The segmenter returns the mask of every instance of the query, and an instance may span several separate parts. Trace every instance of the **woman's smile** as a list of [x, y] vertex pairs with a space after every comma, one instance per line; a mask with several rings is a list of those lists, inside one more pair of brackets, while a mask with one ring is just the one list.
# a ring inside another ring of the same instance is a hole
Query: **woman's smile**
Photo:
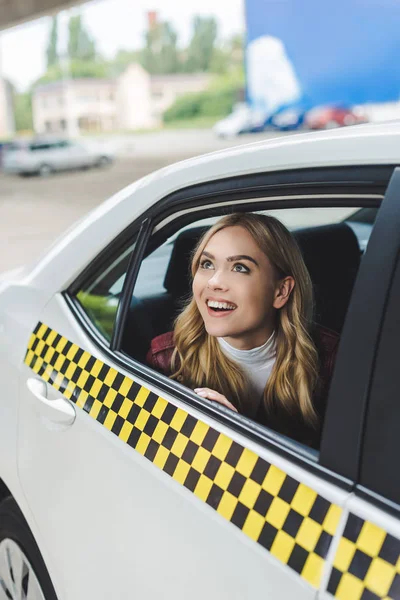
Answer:
[[209, 298], [205, 300], [208, 310], [210, 316], [218, 318], [230, 316], [237, 308], [236, 304], [226, 300]]

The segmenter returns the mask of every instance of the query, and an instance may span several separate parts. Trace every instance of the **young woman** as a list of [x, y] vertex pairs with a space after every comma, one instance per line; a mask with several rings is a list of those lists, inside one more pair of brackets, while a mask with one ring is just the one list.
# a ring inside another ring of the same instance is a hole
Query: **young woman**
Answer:
[[176, 321], [174, 331], [159, 336], [152, 341], [147, 360], [150, 365], [191, 388], [201, 397], [218, 402], [303, 443], [318, 447], [328, 391], [338, 343], [337, 333], [312, 324], [313, 302], [312, 283], [296, 241], [283, 224], [273, 217], [246, 213], [236, 213], [221, 218], [201, 239], [192, 259], [193, 295]]

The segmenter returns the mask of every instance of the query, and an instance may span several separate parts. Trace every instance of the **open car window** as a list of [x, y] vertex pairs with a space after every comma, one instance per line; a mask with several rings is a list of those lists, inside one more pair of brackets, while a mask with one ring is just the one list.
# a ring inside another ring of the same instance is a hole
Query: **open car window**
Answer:
[[[361, 209], [354, 207], [335, 207], [317, 208], [311, 207], [262, 211], [257, 211], [276, 217], [291, 230], [299, 245], [312, 279], [315, 297], [315, 319], [317, 323], [340, 334], [345, 318], [352, 290], [362, 255], [370, 234], [357, 230], [358, 223], [356, 219]], [[174, 230], [168, 229], [164, 238], [159, 235], [159, 244], [146, 254], [141, 264], [133, 294], [123, 336], [122, 351], [139, 362], [146, 364], [146, 356], [154, 337], [173, 330], [175, 320], [191, 295], [191, 285], [190, 264], [193, 251], [202, 236], [222, 215], [201, 218]]]

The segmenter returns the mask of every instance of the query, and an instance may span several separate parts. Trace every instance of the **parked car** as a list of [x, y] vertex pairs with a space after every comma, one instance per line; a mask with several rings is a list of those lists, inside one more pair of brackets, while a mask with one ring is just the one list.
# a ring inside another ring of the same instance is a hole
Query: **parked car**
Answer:
[[38, 138], [33, 140], [17, 140], [7, 146], [4, 151], [2, 163], [4, 172], [21, 175], [36, 174], [47, 176], [54, 172], [72, 169], [78, 169], [94, 167], [102, 167], [110, 164], [113, 159], [112, 155], [79, 142], [62, 139], [42, 139]]
[[278, 130], [283, 131], [291, 131], [295, 130], [299, 128], [303, 125], [304, 121], [305, 113], [304, 109], [294, 106], [290, 107], [283, 107], [278, 110], [270, 117], [266, 123], [266, 125]]
[[[42, 600], [106, 600], [124, 598], [191, 600], [244, 600], [261, 597], [288, 600], [400, 598], [400, 405], [398, 397], [400, 270], [400, 124], [389, 124], [293, 136], [251, 144], [188, 160], [134, 183], [94, 211], [35, 264], [1, 275], [0, 287], [0, 597]], [[293, 230], [304, 255], [316, 291], [316, 319], [342, 335], [329, 395], [320, 449], [314, 450], [215, 403], [202, 399], [189, 389], [148, 367], [145, 358], [152, 337], [167, 330], [191, 285], [187, 278], [189, 256], [200, 235], [221, 215], [233, 211], [260, 211], [276, 215]]]
[[265, 115], [260, 111], [256, 111], [247, 104], [245, 102], [236, 104], [231, 114], [216, 123], [213, 128], [214, 133], [219, 137], [232, 137], [240, 134], [261, 131], [264, 129], [265, 123]]
[[326, 107], [317, 107], [310, 110], [305, 117], [305, 125], [310, 129], [316, 130], [321, 129], [327, 129], [364, 123], [367, 121], [365, 117], [358, 114], [349, 108], [341, 107], [328, 106]]

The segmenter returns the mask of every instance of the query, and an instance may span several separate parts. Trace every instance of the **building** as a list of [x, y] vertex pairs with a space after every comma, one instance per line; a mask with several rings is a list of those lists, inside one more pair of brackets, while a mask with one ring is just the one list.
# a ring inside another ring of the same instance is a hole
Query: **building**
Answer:
[[65, 133], [73, 136], [85, 132], [104, 132], [145, 129], [159, 126], [162, 122], [162, 115], [174, 102], [178, 96], [191, 92], [205, 91], [210, 82], [210, 75], [205, 73], [195, 74], [180, 74], [151, 76], [138, 64], [131, 64], [121, 75], [114, 79], [96, 79], [92, 78], [72, 79], [40, 85], [33, 92], [33, 119], [35, 134], [52, 133]]
[[11, 136], [15, 133], [15, 126], [13, 104], [13, 93], [11, 84], [5, 79], [0, 76], [0, 140], [5, 139]]

